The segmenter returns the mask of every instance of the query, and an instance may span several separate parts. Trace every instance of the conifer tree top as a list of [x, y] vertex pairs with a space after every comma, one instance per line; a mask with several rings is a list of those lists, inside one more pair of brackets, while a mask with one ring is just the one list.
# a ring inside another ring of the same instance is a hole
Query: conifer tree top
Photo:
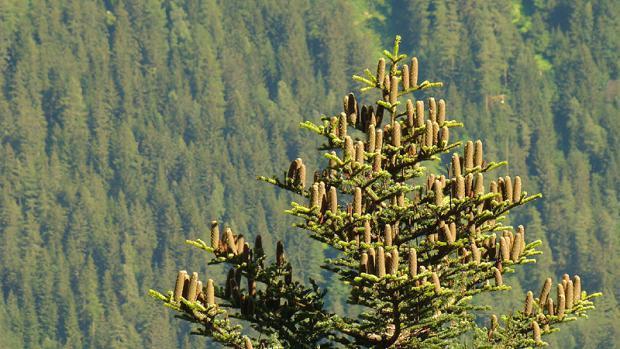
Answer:
[[[439, 82], [419, 81], [417, 60], [399, 52], [401, 38], [397, 36], [391, 51], [385, 50], [374, 74], [368, 69], [352, 78], [361, 83], [361, 91], [378, 100], [369, 105], [363, 103], [351, 92], [343, 98], [343, 111], [336, 115], [322, 117], [320, 123], [305, 122], [301, 125], [324, 138], [322, 147], [327, 166], [310, 174], [302, 159], [294, 159], [283, 177], [258, 177], [262, 180], [298, 194], [300, 198], [287, 213], [299, 218], [297, 225], [314, 239], [339, 251], [337, 257], [324, 260], [322, 266], [337, 275], [339, 280], [349, 286], [348, 303], [364, 310], [355, 318], [334, 313], [324, 306], [325, 285], [305, 284], [295, 279], [281, 242], [277, 243], [275, 259], [265, 256], [260, 233], [252, 246], [240, 233], [213, 221], [209, 243], [199, 239], [186, 242], [215, 255], [210, 264], [228, 264], [230, 268], [224, 286], [217, 286], [211, 278], [203, 282], [197, 273], [178, 272], [174, 290], [165, 294], [151, 290], [151, 295], [181, 314], [181, 318], [197, 324], [196, 332], [231, 347], [279, 347], [295, 348], [336, 347], [421, 348], [461, 346], [514, 348], [544, 346], [543, 336], [556, 330], [558, 325], [582, 316], [593, 307], [591, 299], [599, 295], [583, 291], [580, 277], [567, 275], [554, 287], [551, 279], [545, 280], [540, 293], [527, 292], [523, 307], [500, 317], [493, 315], [483, 328], [474, 319], [489, 307], [471, 303], [476, 295], [511, 289], [504, 277], [524, 264], [533, 263], [540, 241], [530, 241], [523, 226], [514, 227], [503, 224], [510, 210], [542, 196], [524, 191], [520, 176], [493, 178], [491, 171], [507, 164], [486, 159], [482, 141], [454, 141], [454, 129], [463, 125], [453, 119], [446, 102], [436, 98], [419, 99], [421, 91], [442, 86]], [[442, 155], [451, 154], [447, 172], [435, 173], [428, 164], [442, 162]], [[253, 336], [242, 327], [249, 324], [260, 336]]]

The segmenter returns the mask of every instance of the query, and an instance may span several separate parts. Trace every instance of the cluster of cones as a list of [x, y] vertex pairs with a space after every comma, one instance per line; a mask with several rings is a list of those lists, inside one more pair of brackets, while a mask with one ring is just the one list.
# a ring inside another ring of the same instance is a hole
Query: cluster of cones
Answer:
[[[552, 284], [552, 278], [547, 278], [544, 283], [538, 299], [534, 299], [532, 291], [527, 292], [524, 309], [524, 314], [528, 316], [536, 315], [536, 319], [532, 321], [531, 326], [533, 334], [533, 339], [538, 343], [542, 343], [540, 323], [544, 324], [542, 330], [549, 331], [549, 317], [556, 316], [560, 320], [564, 319], [566, 312], [572, 309], [582, 298], [581, 278], [576, 274], [571, 281], [569, 274], [564, 274], [561, 283], [557, 284], [557, 303], [556, 305], [550, 295]], [[538, 305], [535, 310], [534, 304]]]
[[[255, 314], [257, 293], [256, 266], [262, 267], [263, 248], [261, 235], [256, 237], [253, 250], [241, 234], [235, 234], [230, 227], [226, 227], [222, 235], [217, 221], [212, 221], [211, 232], [211, 247], [216, 255], [227, 258], [240, 258], [245, 264], [243, 271], [238, 268], [231, 268], [228, 273], [223, 293], [217, 296], [231, 302], [233, 306], [239, 308], [242, 315], [250, 317]], [[208, 279], [205, 285], [194, 271], [190, 276], [184, 269], [178, 272], [172, 298], [172, 302], [176, 303], [183, 307], [182, 300], [192, 303], [198, 302], [201, 306], [217, 306], [215, 298], [215, 287], [213, 279]], [[285, 269], [284, 278], [285, 283], [289, 285], [292, 283], [292, 271], [289, 263], [287, 263], [282, 242], [278, 241], [276, 248], [276, 267]], [[276, 309], [280, 306], [279, 299], [274, 298], [273, 303], [266, 302], [265, 306]], [[253, 349], [251, 340], [247, 337], [243, 337], [243, 344], [246, 349]], [[247, 290], [242, 290], [241, 283], [244, 276], [247, 282]], [[256, 267], [248, 267], [252, 264]]]
[[[389, 135], [390, 140], [389, 144], [395, 147], [400, 147], [405, 137], [411, 137], [415, 135], [422, 145], [429, 147], [449, 142], [449, 132], [446, 123], [446, 104], [442, 98], [437, 102], [432, 96], [428, 99], [425, 107], [425, 102], [421, 100], [416, 101], [415, 104], [408, 98], [407, 105], [406, 118], [401, 122], [393, 122], [382, 126], [384, 108], [380, 106], [376, 113], [372, 106], [363, 105], [360, 112], [355, 94], [351, 93], [345, 97], [344, 106], [346, 110], [338, 116], [332, 116], [329, 120], [327, 131], [330, 136], [346, 144], [348, 136], [352, 145], [352, 139], [348, 131], [348, 126], [352, 125], [366, 134], [365, 150], [370, 153], [379, 152], [382, 148], [384, 135]], [[347, 145], [344, 152], [347, 153]]]
[[[252, 250], [242, 234], [235, 234], [230, 227], [225, 227], [223, 235], [221, 234], [218, 222], [212, 220], [211, 225], [210, 239], [211, 237], [211, 246], [216, 254], [224, 255], [229, 254], [237, 256], [242, 256], [246, 259], [251, 259]], [[255, 249], [262, 251], [262, 242], [259, 235], [256, 240]]]
[[[483, 169], [484, 164], [483, 157], [483, 148], [482, 143], [479, 139], [475, 142], [467, 141], [463, 158], [456, 153], [452, 155], [451, 166], [451, 170], [452, 178], [448, 181], [444, 175], [436, 177], [433, 173], [427, 177], [427, 189], [434, 191], [435, 204], [439, 205], [443, 204], [445, 197], [445, 190], [449, 184], [451, 198], [461, 200], [467, 197], [472, 197], [485, 194], [484, 181], [484, 174], [476, 171]], [[523, 196], [522, 189], [522, 182], [519, 176], [514, 177], [514, 183], [510, 176], [506, 176], [490, 183], [489, 188], [490, 193], [496, 194], [495, 201], [513, 203], [519, 203]]]
[[[361, 254], [360, 261], [360, 273], [372, 274], [380, 278], [385, 276], [386, 274], [395, 275], [399, 273], [400, 260], [399, 253], [397, 248], [391, 248], [387, 253], [383, 246], [374, 248], [370, 248]], [[427, 282], [427, 278], [417, 279], [418, 273], [425, 273], [428, 269], [422, 265], [418, 267], [417, 254], [415, 249], [411, 247], [408, 254], [408, 263], [406, 267], [409, 278], [416, 280], [415, 284], [418, 286]], [[438, 273], [433, 271], [431, 274], [431, 281], [434, 286], [434, 290], [439, 294], [441, 287]]]
[[214, 283], [212, 279], [208, 279], [206, 286], [203, 286], [203, 282], [199, 280], [198, 273], [194, 271], [191, 276], [184, 270], [178, 271], [173, 297], [174, 302], [180, 303], [182, 298], [191, 303], [198, 301], [205, 305], [215, 305], [215, 296]]
[[[580, 300], [582, 295], [581, 280], [576, 274], [572, 280], [568, 274], [564, 274], [561, 283], [557, 283], [557, 303], [555, 306], [553, 300], [550, 296], [552, 281], [551, 277], [546, 279], [538, 299], [538, 305], [543, 313], [546, 309], [547, 314], [553, 316], [558, 316], [561, 320], [564, 316], [566, 310], [572, 309], [576, 302]], [[532, 307], [531, 305], [533, 298], [531, 290], [526, 297], [526, 301], [525, 314], [530, 315], [532, 311]]]
[[373, 274], [379, 277], [384, 277], [388, 273], [394, 275], [398, 272], [399, 264], [399, 256], [398, 249], [395, 248], [386, 253], [384, 247], [380, 246], [375, 248], [370, 248], [361, 254], [360, 261], [360, 272], [369, 274]]
[[[534, 341], [538, 344], [542, 343], [541, 335], [543, 331], [548, 331], [550, 327], [550, 322], [555, 320], [551, 317], [555, 317], [560, 321], [564, 319], [566, 312], [572, 310], [582, 299], [581, 279], [577, 274], [571, 279], [568, 274], [564, 274], [561, 282], [557, 284], [557, 289], [556, 304], [551, 297], [552, 279], [548, 277], [544, 283], [539, 297], [535, 299], [532, 291], [527, 292], [524, 305], [523, 314], [528, 317], [535, 317], [531, 322], [531, 329]], [[491, 325], [489, 331], [489, 337], [491, 338], [498, 327], [498, 323], [496, 315], [491, 315]], [[543, 327], [541, 330], [541, 323]]]

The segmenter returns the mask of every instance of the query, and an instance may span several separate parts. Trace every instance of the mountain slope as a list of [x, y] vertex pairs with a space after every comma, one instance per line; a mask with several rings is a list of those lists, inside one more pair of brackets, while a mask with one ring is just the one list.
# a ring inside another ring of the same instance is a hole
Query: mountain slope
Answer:
[[[205, 237], [211, 219], [219, 219], [249, 237], [262, 233], [267, 247], [284, 238], [289, 255], [302, 254], [292, 262], [305, 267], [299, 277], [328, 278], [313, 264], [327, 252], [290, 228], [291, 221], [282, 214], [291, 198], [253, 180], [254, 176], [280, 173], [297, 155], [318, 162], [313, 138], [297, 127], [301, 120], [339, 112], [342, 95], [355, 88], [349, 77], [374, 63], [381, 41], [388, 44], [396, 33], [403, 35], [406, 50], [420, 57], [422, 79], [445, 81], [446, 87], [438, 92], [447, 99], [449, 112], [464, 120], [468, 135], [485, 140], [493, 158], [510, 160], [509, 172], [524, 174], [527, 191], [542, 191], [546, 198], [535, 208], [517, 213], [515, 223], [526, 223], [531, 238], [542, 238], [561, 248], [546, 252], [536, 269], [519, 276], [518, 288], [538, 287], [543, 275], [577, 271], [594, 288], [606, 293], [595, 316], [554, 340], [565, 347], [606, 348], [619, 344], [618, 309], [619, 232], [619, 141], [618, 24], [619, 6], [610, 0], [492, 3], [446, 1], [318, 3], [304, 0], [247, 2], [239, 1], [114, 1], [90, 2], [55, 0], [9, 1], [0, 3], [0, 278], [2, 297], [0, 308], [0, 347], [53, 348], [204, 347], [202, 338], [188, 338], [187, 328], [145, 296], [148, 288], [168, 289], [174, 271], [182, 265], [216, 277], [218, 273], [206, 267], [207, 259], [182, 244], [187, 237]], [[331, 306], [339, 311], [345, 307], [335, 288], [328, 298]], [[517, 145], [529, 152], [513, 153]]]

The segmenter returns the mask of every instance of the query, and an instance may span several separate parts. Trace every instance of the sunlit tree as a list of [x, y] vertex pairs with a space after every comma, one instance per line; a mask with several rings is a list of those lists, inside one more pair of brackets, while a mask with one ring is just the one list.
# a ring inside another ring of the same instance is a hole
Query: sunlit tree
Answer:
[[[544, 336], [557, 330], [559, 324], [584, 316], [593, 306], [591, 299], [600, 294], [584, 292], [580, 277], [566, 274], [555, 286], [551, 278], [545, 280], [540, 292], [527, 291], [522, 308], [500, 316], [492, 315], [486, 322], [476, 319], [490, 308], [472, 300], [479, 294], [510, 290], [504, 276], [533, 261], [541, 241], [530, 241], [523, 226], [514, 227], [504, 224], [508, 211], [542, 197], [523, 190], [520, 176], [493, 177], [492, 171], [507, 164], [486, 159], [482, 141], [455, 141], [452, 130], [463, 125], [451, 118], [444, 100], [431, 97], [421, 100], [422, 91], [442, 86], [440, 82], [418, 81], [418, 58], [409, 59], [399, 52], [400, 37], [396, 37], [392, 51], [384, 51], [374, 74], [368, 69], [360, 76], [354, 76], [364, 93], [379, 92], [375, 103], [366, 106], [352, 92], [344, 97], [342, 112], [334, 116], [323, 116], [320, 123], [305, 121], [302, 125], [325, 139], [322, 147], [328, 165], [312, 174], [301, 159], [295, 159], [283, 176], [258, 178], [296, 194], [301, 198], [286, 212], [299, 218], [297, 225], [312, 238], [338, 251], [336, 257], [317, 262], [348, 286], [348, 304], [356, 310], [346, 316], [332, 312], [324, 304], [325, 289], [332, 287], [312, 281], [307, 285], [295, 278], [281, 242], [277, 242], [275, 259], [265, 256], [260, 233], [253, 245], [238, 233], [216, 221], [212, 223], [210, 241], [188, 240], [189, 244], [214, 255], [211, 264], [225, 264], [229, 266], [225, 284], [220, 286], [208, 277], [203, 279], [195, 272], [179, 271], [173, 291], [163, 294], [152, 290], [151, 295], [179, 313], [180, 318], [198, 324], [194, 331], [227, 346], [248, 348], [259, 347], [314, 348], [318, 347], [441, 348], [462, 346], [516, 348], [545, 346]], [[450, 162], [442, 171], [442, 159]]]

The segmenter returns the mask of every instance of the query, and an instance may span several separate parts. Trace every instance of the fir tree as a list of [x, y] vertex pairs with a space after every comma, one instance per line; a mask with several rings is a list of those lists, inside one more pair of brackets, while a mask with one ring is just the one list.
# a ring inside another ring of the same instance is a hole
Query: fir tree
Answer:
[[[360, 311], [347, 311], [347, 317], [324, 307], [325, 288], [311, 280], [309, 286], [295, 279], [281, 241], [277, 243], [275, 261], [265, 255], [262, 238], [259, 234], [253, 246], [240, 234], [216, 221], [212, 222], [210, 244], [200, 239], [186, 242], [215, 255], [210, 264], [226, 264], [230, 266], [224, 286], [215, 285], [213, 276], [203, 277], [196, 272], [178, 271], [174, 290], [164, 294], [151, 290], [151, 295], [179, 313], [180, 318], [200, 325], [194, 332], [231, 347], [275, 347], [300, 348], [335, 347], [421, 348], [462, 346], [516, 348], [544, 346], [543, 337], [557, 330], [559, 325], [585, 315], [593, 306], [591, 299], [601, 294], [588, 294], [582, 286], [580, 277], [565, 275], [555, 287], [551, 278], [546, 279], [540, 293], [527, 292], [523, 307], [501, 316], [493, 315], [485, 328], [475, 318], [489, 308], [472, 300], [479, 294], [510, 290], [504, 276], [533, 261], [541, 240], [531, 241], [523, 226], [514, 227], [503, 224], [509, 211], [542, 196], [525, 192], [519, 176], [492, 177], [493, 171], [508, 163], [486, 160], [482, 141], [454, 142], [453, 129], [463, 125], [451, 118], [444, 100], [416, 98], [421, 92], [443, 84], [418, 79], [418, 60], [399, 53], [400, 37], [396, 37], [392, 52], [385, 50], [375, 73], [365, 69], [365, 76], [353, 76], [362, 86], [361, 92], [380, 91], [380, 99], [372, 105], [363, 105], [352, 92], [343, 98], [343, 113], [323, 118], [321, 124], [305, 121], [302, 126], [324, 137], [323, 151], [329, 163], [327, 167], [312, 174], [301, 159], [294, 159], [284, 177], [258, 178], [301, 196], [303, 203], [293, 203], [288, 213], [301, 219], [296, 225], [309, 233], [310, 237], [338, 251], [335, 257], [325, 260], [322, 267], [335, 274], [349, 289], [348, 305]], [[442, 161], [442, 154], [449, 154], [463, 145], [463, 153], [454, 152], [444, 172], [433, 171]], [[248, 323], [255, 331], [243, 329]]]

